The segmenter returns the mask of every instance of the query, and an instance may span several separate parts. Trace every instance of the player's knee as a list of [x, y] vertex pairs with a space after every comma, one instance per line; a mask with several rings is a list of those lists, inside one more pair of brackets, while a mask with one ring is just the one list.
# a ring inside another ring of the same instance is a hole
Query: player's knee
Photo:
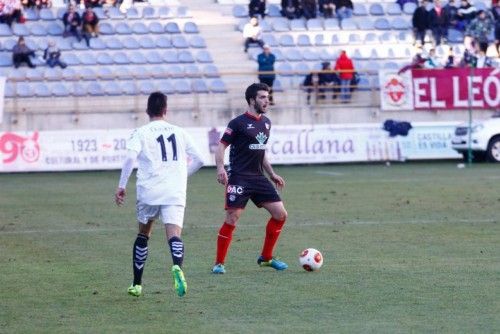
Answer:
[[288, 215], [287, 211], [283, 209], [284, 210], [281, 210], [273, 216], [274, 219], [279, 221], [283, 221], [283, 222], [287, 220]]

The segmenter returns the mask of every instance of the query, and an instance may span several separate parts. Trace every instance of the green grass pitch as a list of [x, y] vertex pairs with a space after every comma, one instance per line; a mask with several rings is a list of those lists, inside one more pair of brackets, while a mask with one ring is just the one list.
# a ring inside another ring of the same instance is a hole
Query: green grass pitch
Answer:
[[[482, 164], [459, 170], [454, 162], [381, 165], [327, 165], [274, 167], [288, 182], [282, 194], [289, 216], [275, 253], [291, 266], [284, 273], [255, 265], [263, 240], [267, 213], [249, 205], [236, 230], [226, 263], [227, 275], [211, 275], [210, 270], [214, 260], [217, 231], [223, 220], [223, 188], [216, 183], [215, 168], [204, 168], [190, 179], [183, 237], [186, 247], [184, 272], [190, 289], [183, 299], [173, 292], [169, 270], [171, 262], [162, 225], [156, 224], [150, 243], [150, 251], [143, 278], [144, 295], [137, 299], [126, 294], [132, 275], [131, 254], [136, 233], [135, 214], [135, 178], [130, 179], [126, 207], [117, 209], [112, 200], [120, 171], [102, 172], [18, 174], [0, 175], [0, 333], [496, 333], [500, 332], [500, 169], [498, 165]], [[298, 264], [298, 253], [307, 246], [322, 250], [325, 261], [320, 272], [307, 273]]]

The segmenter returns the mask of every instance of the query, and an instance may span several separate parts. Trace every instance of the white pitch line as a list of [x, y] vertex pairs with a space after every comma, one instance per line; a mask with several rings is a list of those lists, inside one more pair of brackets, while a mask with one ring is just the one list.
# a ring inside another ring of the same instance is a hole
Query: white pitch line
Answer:
[[[330, 226], [353, 225], [372, 225], [395, 224], [424, 224], [447, 223], [493, 223], [500, 222], [500, 220], [490, 219], [471, 220], [467, 219], [460, 219], [458, 220], [413, 220], [401, 222], [402, 221], [366, 221], [324, 222], [320, 222], [300, 224], [296, 223], [294, 224], [289, 223], [285, 226], [289, 228], [298, 228], [316, 226]], [[129, 227], [127, 228], [97, 228], [75, 229], [57, 229], [35, 230], [5, 231], [0, 231], [0, 235], [44, 234], [61, 233], [87, 233], [104, 232], [127, 231], [136, 230], [136, 227]], [[184, 228], [188, 230], [193, 229], [215, 229], [220, 228], [220, 225], [206, 225], [202, 226], [188, 226]], [[259, 228], [265, 226], [264, 222], [261, 224], [243, 224], [238, 225], [238, 229], [245, 228]]]
[[341, 176], [345, 174], [343, 173], [336, 172], [324, 171], [320, 171], [322, 170], [314, 172], [317, 174], [331, 176]]

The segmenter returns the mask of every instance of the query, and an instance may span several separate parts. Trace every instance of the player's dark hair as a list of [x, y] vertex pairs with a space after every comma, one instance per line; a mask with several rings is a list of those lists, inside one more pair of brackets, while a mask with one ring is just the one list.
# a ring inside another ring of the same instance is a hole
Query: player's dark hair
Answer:
[[264, 83], [254, 83], [247, 87], [245, 94], [245, 98], [249, 106], [250, 104], [250, 99], [256, 99], [258, 90], [259, 91], [265, 91], [270, 92], [270, 89], [268, 85]]
[[158, 116], [162, 116], [164, 110], [167, 106], [167, 96], [161, 92], [155, 92], [151, 93], [148, 99], [147, 108], [147, 114], [151, 117]]

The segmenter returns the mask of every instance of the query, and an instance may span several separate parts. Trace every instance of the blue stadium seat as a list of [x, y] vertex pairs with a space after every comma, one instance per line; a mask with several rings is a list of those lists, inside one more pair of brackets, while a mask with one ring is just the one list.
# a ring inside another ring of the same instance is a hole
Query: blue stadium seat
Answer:
[[220, 77], [219, 71], [217, 67], [215, 65], [211, 64], [206, 64], [208, 65], [204, 65], [202, 71], [204, 76], [208, 78], [216, 78]]
[[302, 34], [297, 37], [297, 46], [304, 47], [312, 46], [312, 44], [309, 35], [305, 34]]
[[213, 63], [213, 60], [209, 52], [205, 50], [201, 50], [197, 52], [196, 57], [196, 61], [200, 63]]
[[16, 96], [14, 84], [12, 82], [8, 82], [7, 80], [5, 87], [5, 91], [4, 92], [5, 98], [11, 98]]
[[115, 67], [115, 76], [116, 78], [121, 80], [128, 79], [134, 79], [133, 74], [129, 68], [128, 66], [120, 66], [117, 70]]
[[8, 77], [10, 80], [17, 81], [25, 81], [27, 78], [27, 68], [25, 67], [19, 67], [21, 68], [13, 69], [8, 73]]
[[284, 61], [285, 59], [285, 57], [282, 51], [280, 50], [282, 49], [275, 49], [272, 51], [276, 58], [276, 61]]
[[234, 6], [233, 5], [232, 12], [233, 16], [237, 18], [247, 18], [248, 16], [248, 9], [246, 6], [240, 5], [239, 4]]
[[53, 13], [51, 9], [46, 8], [42, 8], [41, 10], [40, 8], [39, 15], [40, 19], [47, 21], [51, 21], [56, 19], [56, 18]]
[[330, 53], [325, 49], [321, 49], [319, 53], [320, 59], [323, 61], [332, 61], [332, 59], [336, 58], [336, 54], [335, 56]]
[[168, 50], [163, 52], [163, 58], [166, 63], [178, 63], [179, 61], [177, 51], [173, 50]]
[[163, 6], [164, 7], [160, 7], [158, 11], [158, 14], [161, 19], [168, 19], [175, 18], [175, 14], [169, 7]]
[[159, 64], [163, 63], [163, 60], [161, 56], [157, 51], [153, 50], [151, 51], [147, 51], [145, 54], [145, 56], [149, 64]]
[[33, 94], [38, 97], [49, 97], [52, 95], [51, 92], [47, 86], [47, 84], [43, 82], [37, 82], [33, 84]]
[[373, 20], [369, 18], [365, 17], [361, 18], [354, 18], [354, 20], [360, 30], [373, 30], [375, 29]]
[[407, 31], [400, 31], [397, 38], [399, 43], [408, 44], [412, 44], [414, 40], [413, 34]]
[[365, 35], [364, 43], [367, 44], [378, 44], [379, 42], [377, 34], [372, 32], [370, 32]]
[[315, 46], [325, 46], [329, 45], [325, 37], [325, 35], [321, 34], [316, 34], [314, 40], [315, 40], [314, 43]]
[[402, 17], [396, 17], [392, 19], [390, 23], [391, 24], [391, 28], [395, 30], [408, 30], [411, 28], [411, 24], [409, 21]]
[[93, 81], [97, 79], [97, 74], [95, 70], [93, 68], [85, 66], [86, 67], [81, 67], [78, 71], [78, 75], [80, 76], [81, 80], [89, 81]]
[[135, 82], [133, 81], [122, 81], [120, 84], [122, 91], [125, 95], [136, 95], [137, 92]]
[[[170, 75], [170, 68], [169, 70], [170, 65], [166, 65], [161, 66], [155, 66], [153, 70], [151, 71], [151, 75], [153, 78], [164, 79], [168, 78]], [[182, 75], [184, 78], [184, 71]], [[180, 70], [183, 71], [183, 69]]]
[[116, 7], [112, 6], [107, 8], [107, 13], [109, 18], [115, 20], [121, 20], [125, 19], [125, 15]]
[[165, 26], [165, 32], [169, 33], [170, 34], [177, 34], [181, 33], [180, 29], [177, 23], [175, 22], [168, 22]]
[[408, 2], [403, 5], [403, 12], [408, 15], [412, 15], [415, 10], [417, 7], [418, 6], [414, 3], [412, 2]]
[[31, 35], [36, 36], [46, 36], [48, 33], [46, 28], [44, 25], [37, 23], [30, 25], [30, 29]]
[[302, 54], [298, 49], [294, 48], [289, 48], [291, 49], [286, 49], [284, 52], [285, 57], [287, 61], [302, 61], [303, 59]]
[[396, 44], [398, 41], [396, 36], [391, 32], [385, 32], [379, 36], [380, 43], [387, 44]]
[[104, 66], [98, 66], [96, 70], [96, 74], [99, 80], [113, 80], [115, 77], [114, 73], [111, 69], [110, 67]]
[[263, 34], [263, 39], [264, 43], [272, 47], [280, 46], [274, 34], [265, 34], [264, 36]]
[[156, 48], [156, 44], [154, 40], [151, 37], [147, 36], [142, 36], [144, 37], [139, 38], [138, 42], [139, 42], [141, 48], [148, 49], [152, 49]]
[[[87, 88], [85, 84], [78, 82], [74, 82], [72, 86], [72, 95], [75, 96], [86, 96], [87, 94]], [[70, 87], [69, 85], [68, 87]]]
[[115, 33], [114, 30], [113, 26], [110, 23], [104, 22], [100, 23], [99, 24], [99, 30], [100, 34], [105, 35], [112, 35]]
[[141, 80], [137, 82], [137, 86], [139, 93], [144, 95], [148, 95], [155, 91], [156, 89], [155, 85], [154, 84], [151, 80]]
[[168, 95], [169, 94], [174, 94], [175, 92], [175, 90], [171, 82], [171, 80], [159, 80], [157, 85], [159, 90], [164, 93]]
[[273, 32], [272, 31], [272, 27], [270, 23], [266, 20], [261, 20], [259, 24], [261, 28], [263, 33]]
[[295, 43], [292, 35], [288, 34], [284, 34], [279, 37], [279, 42], [280, 46], [285, 47], [294, 47], [295, 45]]
[[57, 97], [65, 97], [70, 95], [70, 91], [66, 85], [62, 83], [58, 82], [57, 82], [51, 85], [51, 94]]
[[374, 25], [375, 29], [378, 30], [390, 30], [391, 28], [389, 21], [385, 18], [379, 18], [375, 20]]
[[[93, 10], [95, 14], [101, 21], [104, 20], [108, 19], [108, 17], [105, 11], [102, 7], [94, 7]], [[62, 15], [61, 18], [62, 20]]]
[[272, 27], [274, 31], [279, 32], [288, 32], [289, 30], [289, 23], [287, 19], [283, 18], [277, 18], [273, 20]]
[[332, 35], [332, 39], [331, 44], [334, 45], [344, 45], [348, 43], [348, 41], [349, 35], [346, 33], [342, 34], [336, 34]]
[[44, 79], [48, 81], [60, 81], [63, 79], [62, 74], [62, 70], [59, 68], [58, 67], [54, 68], [46, 67], [43, 71], [43, 79]]
[[78, 57], [80, 59], [80, 63], [84, 65], [96, 65], [97, 63], [97, 59], [93, 53], [87, 52], [88, 53], [79, 54]]
[[28, 83], [21, 82], [17, 82], [16, 85], [16, 95], [19, 97], [32, 97], [34, 94], [32, 88], [32, 86]]
[[189, 39], [189, 43], [190, 47], [195, 48], [206, 48], [206, 43], [202, 36], [200, 35], [194, 35]]
[[189, 44], [186, 39], [183, 35], [175, 35], [173, 36], [172, 37], [172, 44], [175, 48], [182, 49], [189, 48]]
[[334, 18], [324, 19], [324, 26], [325, 30], [329, 31], [334, 30], [339, 30], [340, 28], [339, 21], [336, 19]]
[[209, 84], [210, 91], [213, 93], [227, 93], [227, 91], [226, 87], [224, 83], [221, 79], [213, 79]]
[[174, 78], [181, 78], [185, 76], [185, 74], [184, 67], [181, 66], [177, 64], [173, 65], [168, 65], [165, 67], [166, 73], [169, 77]]
[[198, 26], [193, 22], [189, 21], [184, 24], [184, 33], [191, 34], [198, 34], [199, 32]]
[[40, 67], [36, 67], [38, 68], [31, 69], [26, 72], [26, 77], [28, 81], [39, 81], [43, 80], [43, 71]]
[[317, 51], [313, 49], [304, 49], [302, 53], [303, 59], [306, 61], [317, 61], [320, 59]]
[[322, 21], [319, 19], [309, 19], [307, 22], [307, 30], [312, 31], [319, 31], [323, 30]]
[[364, 68], [365, 70], [373, 72], [377, 72], [380, 68], [380, 64], [376, 61], [369, 61]]
[[174, 88], [176, 93], [183, 94], [189, 94], [192, 92], [191, 87], [191, 85], [189, 81], [185, 79], [176, 79], [173, 83]]
[[189, 18], [192, 16], [189, 14], [189, 10], [187, 6], [178, 6], [176, 10], [176, 17], [179, 18]]
[[101, 38], [91, 38], [90, 41], [90, 48], [96, 50], [102, 50], [107, 48], [106, 44], [104, 42]]
[[200, 70], [198, 66], [194, 64], [188, 64], [184, 66], [184, 70], [187, 77], [193, 78], [200, 77], [202, 76]]
[[280, 79], [278, 77], [274, 82], [273, 87], [273, 91], [276, 92], [282, 92], [284, 91], [283, 84], [282, 84]]
[[35, 51], [39, 49], [39, 46], [36, 40], [34, 39], [29, 39], [25, 40], [26, 45], [32, 50], [36, 50]]
[[72, 38], [72, 40], [71, 45], [72, 49], [77, 50], [88, 50], [89, 48], [86, 43], [84, 39], [80, 40], [80, 42], [79, 43], [76, 39]]
[[79, 59], [74, 53], [70, 52], [67, 52], [62, 54], [61, 59], [66, 63], [72, 66], [81, 64]]
[[453, 43], [462, 43], [464, 39], [464, 36], [462, 32], [458, 30], [454, 29], [448, 29], [448, 40]]
[[375, 16], [381, 16], [385, 15], [384, 10], [384, 9], [380, 3], [374, 3], [370, 5], [369, 10], [370, 15]]
[[294, 71], [299, 73], [295, 74], [299, 76], [304, 76], [308, 74], [310, 71], [309, 65], [308, 64], [303, 62], [298, 62], [294, 67]]
[[270, 2], [267, 6], [268, 14], [269, 17], [281, 17], [281, 9], [279, 5], [271, 3]]
[[1, 23], [0, 26], [0, 36], [12, 36], [12, 30], [7, 24], [3, 23]]
[[130, 58], [131, 63], [136, 64], [145, 64], [147, 63], [147, 59], [146, 58], [141, 52], [137, 51], [132, 51], [128, 54], [129, 60]]
[[367, 16], [368, 14], [368, 12], [364, 4], [355, 2], [354, 4], [353, 2], [353, 15], [356, 16]]
[[361, 38], [360, 34], [356, 33], [351, 33], [349, 34], [349, 38], [348, 40], [349, 44], [362, 44], [363, 42], [362, 38]]
[[390, 61], [385, 63], [384, 62], [383, 68], [385, 69], [394, 70], [398, 70], [400, 67], [396, 62]]
[[49, 35], [54, 36], [60, 36], [62, 35], [64, 30], [62, 24], [61, 24], [57, 22], [51, 22], [47, 27], [47, 31]]
[[179, 62], [184, 63], [194, 63], [195, 61], [195, 59], [190, 51], [184, 50], [180, 51], [179, 50], [178, 57]]
[[97, 55], [97, 63], [100, 65], [109, 65], [113, 64], [113, 59], [108, 52], [99, 52]]
[[125, 52], [120, 51], [115, 53], [114, 53], [112, 57], [115, 64], [123, 65], [128, 64], [130, 64], [130, 61], [128, 57], [125, 53]]
[[305, 21], [301, 19], [292, 19], [294, 20], [290, 20], [290, 30], [293, 31], [303, 31], [307, 30]]
[[127, 49], [138, 49], [141, 47], [137, 40], [131, 36], [127, 36], [121, 41], [123, 42], [123, 46]]
[[148, 7], [144, 7], [142, 11], [142, 17], [145, 19], [153, 19], [158, 18], [158, 15], [155, 10], [154, 7], [146, 6]]
[[87, 87], [87, 94], [91, 96], [101, 96], [105, 95], [105, 92], [101, 84], [97, 82], [90, 82]]
[[132, 24], [132, 31], [134, 34], [138, 34], [140, 35], [149, 33], [149, 30], [147, 26], [142, 22], [136, 22]]
[[156, 38], [155, 43], [158, 48], [162, 48], [164, 49], [173, 47], [172, 44], [171, 40], [169, 36], [160, 36]]
[[124, 46], [120, 39], [119, 39], [115, 37], [110, 37], [105, 40], [106, 47], [109, 49], [115, 50], [119, 50], [124, 48]]
[[39, 16], [36, 10], [35, 10], [31, 8], [24, 8], [24, 16], [27, 21], [35, 21], [39, 20]]
[[386, 9], [386, 13], [389, 15], [400, 15], [403, 13], [399, 4], [395, 2], [392, 3], [388, 3]]
[[136, 7], [131, 7], [127, 9], [126, 14], [127, 19], [131, 20], [136, 19], [141, 19], [141, 15], [137, 9]]
[[124, 21], [119, 21], [115, 26], [115, 32], [118, 34], [125, 35], [132, 34], [132, 30], [130, 26]]
[[196, 79], [191, 81], [191, 88], [193, 92], [198, 93], [209, 93], [209, 91], [207, 83], [202, 79]]
[[160, 22], [155, 21], [150, 23], [149, 22], [148, 28], [150, 33], [157, 34], [162, 34], [166, 31], [165, 30], [163, 26]]
[[347, 19], [343, 19], [340, 23], [342, 30], [358, 30], [358, 27], [356, 22], [354, 18], [345, 18]]
[[112, 81], [107, 83], [106, 84], [104, 87], [104, 91], [106, 95], [111, 96], [117, 96], [122, 94], [123, 92], [121, 85], [119, 85], [116, 81]]
[[275, 71], [278, 72], [277, 75], [280, 76], [284, 77], [289, 76], [293, 76], [293, 70], [292, 65], [286, 62], [280, 62], [282, 63], [278, 63], [275, 67]]

